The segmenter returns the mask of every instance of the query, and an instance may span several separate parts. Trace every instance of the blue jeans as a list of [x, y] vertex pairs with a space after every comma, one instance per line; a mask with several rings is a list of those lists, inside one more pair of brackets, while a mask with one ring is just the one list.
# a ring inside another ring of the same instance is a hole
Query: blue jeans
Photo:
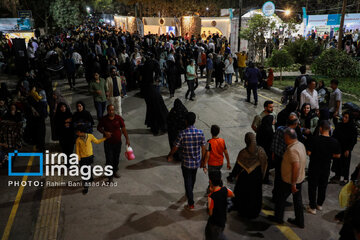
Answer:
[[230, 85], [232, 84], [232, 74], [225, 74], [225, 82]]
[[248, 85], [247, 88], [247, 101], [250, 101], [251, 90], [253, 93], [253, 94], [255, 102], [256, 103], [258, 102], [257, 87], [257, 82], [256, 84], [252, 84], [252, 83]]
[[106, 165], [109, 165], [113, 167], [113, 171], [114, 175], [116, 173], [118, 169], [119, 159], [120, 159], [121, 147], [122, 143], [120, 142], [115, 144], [109, 143], [105, 141], [104, 144], [105, 155], [106, 161]]
[[235, 72], [236, 82], [238, 82], [239, 74], [239, 68], [235, 68], [234, 70]]
[[97, 113], [97, 119], [99, 120], [103, 117], [105, 110], [106, 106], [106, 102], [107, 101], [103, 102], [94, 101], [95, 108]]
[[194, 185], [196, 180], [197, 168], [193, 169], [187, 168], [183, 166], [182, 167], [182, 172], [184, 180], [185, 189], [186, 195], [188, 201], [188, 205], [194, 205], [193, 195], [193, 191]]
[[186, 100], [187, 99], [190, 92], [190, 99], [192, 99], [195, 95], [194, 91], [195, 89], [195, 80], [187, 80], [188, 89], [185, 96]]
[[122, 93], [124, 96], [127, 95], [126, 88], [126, 84], [124, 83], [120, 84], [122, 85]]

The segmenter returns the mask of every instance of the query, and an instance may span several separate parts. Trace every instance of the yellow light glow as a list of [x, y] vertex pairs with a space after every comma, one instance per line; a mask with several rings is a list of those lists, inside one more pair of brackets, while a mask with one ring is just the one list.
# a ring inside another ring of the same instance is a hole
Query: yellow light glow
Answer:
[[288, 10], [285, 10], [285, 15], [287, 16], [291, 14], [291, 10], [290, 9], [286, 9]]

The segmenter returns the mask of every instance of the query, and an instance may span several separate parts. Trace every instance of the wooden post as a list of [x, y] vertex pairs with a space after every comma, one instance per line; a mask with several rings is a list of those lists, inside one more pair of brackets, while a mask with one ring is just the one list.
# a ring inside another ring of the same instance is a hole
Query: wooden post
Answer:
[[239, 21], [238, 25], [239, 23], [238, 30], [238, 52], [242, 51], [241, 50], [241, 38], [240, 34], [242, 21], [242, 0], [239, 0]]
[[342, 50], [342, 40], [344, 33], [343, 29], [344, 25], [344, 21], [346, 10], [346, 8], [347, 0], [343, 0], [343, 4], [342, 9], [341, 19], [339, 31], [339, 35], [338, 48], [340, 50]]

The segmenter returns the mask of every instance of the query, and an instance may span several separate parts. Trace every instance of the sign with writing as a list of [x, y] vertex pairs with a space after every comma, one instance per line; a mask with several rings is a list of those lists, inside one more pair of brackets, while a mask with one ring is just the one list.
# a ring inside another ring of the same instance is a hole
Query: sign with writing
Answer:
[[264, 15], [268, 17], [268, 16], [272, 16], [275, 12], [275, 4], [273, 2], [269, 1], [267, 2], [265, 2], [262, 8], [262, 11]]
[[19, 10], [18, 13], [18, 17], [21, 18], [30, 18], [31, 20], [32, 16], [32, 11], [30, 10]]
[[341, 14], [329, 14], [328, 17], [327, 25], [340, 25]]
[[313, 26], [323, 26], [327, 25], [328, 17], [328, 15], [309, 15], [308, 18], [308, 25]]

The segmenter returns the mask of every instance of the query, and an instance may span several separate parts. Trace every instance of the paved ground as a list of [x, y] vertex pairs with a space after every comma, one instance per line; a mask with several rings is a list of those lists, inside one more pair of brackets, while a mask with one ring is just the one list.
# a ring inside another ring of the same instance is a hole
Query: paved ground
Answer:
[[[15, 216], [8, 239], [153, 239], [204, 239], [204, 229], [207, 221], [205, 190], [208, 183], [207, 176], [199, 169], [195, 189], [196, 208], [192, 213], [182, 209], [186, 202], [181, 172], [179, 163], [167, 163], [166, 159], [169, 149], [167, 135], [154, 137], [144, 125], [145, 104], [143, 99], [134, 96], [135, 92], [131, 92], [123, 101], [124, 118], [135, 153], [136, 159], [132, 161], [125, 160], [123, 146], [120, 165], [121, 178], [116, 180], [118, 186], [108, 187], [91, 187], [87, 195], [82, 195], [81, 188], [73, 187], [44, 188], [25, 186], [16, 215], [11, 214], [19, 187], [7, 187], [9, 178], [4, 170], [0, 172], [0, 236], [7, 225], [9, 230], [9, 216]], [[211, 138], [209, 129], [212, 124], [218, 124], [221, 128], [221, 136], [225, 139], [230, 155], [232, 165], [239, 151], [245, 146], [244, 139], [245, 132], [251, 131], [250, 125], [254, 115], [262, 111], [262, 104], [267, 98], [279, 101], [280, 96], [268, 91], [260, 91], [259, 107], [244, 102], [245, 90], [238, 84], [226, 90], [215, 89], [205, 90], [203, 81], [196, 91], [197, 100], [193, 102], [184, 100], [185, 86], [174, 95], [185, 101], [186, 107], [197, 114], [196, 126], [205, 132], [207, 138]], [[271, 213], [272, 204], [268, 201], [272, 187], [264, 185], [264, 210], [259, 218], [249, 221], [237, 218], [236, 212], [229, 214], [225, 233], [228, 239], [330, 239], [338, 239], [338, 233], [341, 226], [333, 222], [334, 215], [340, 210], [337, 197], [341, 187], [337, 185], [329, 185], [327, 198], [323, 211], [316, 216], [305, 214], [305, 231], [288, 225], [276, 226], [266, 220], [266, 215]], [[68, 88], [64, 81], [58, 81], [57, 88], [61, 90], [74, 107], [76, 100], [83, 100], [95, 118], [95, 113], [91, 97], [87, 93], [87, 87], [83, 81], [78, 85], [74, 95]], [[95, 164], [103, 165], [105, 161], [104, 157], [103, 144], [94, 146]], [[360, 148], [356, 146], [353, 153], [352, 170], [359, 161]], [[164, 100], [170, 110], [174, 100], [164, 91]], [[308, 204], [307, 189], [307, 182], [303, 189], [303, 203]], [[55, 181], [78, 181], [79, 178], [64, 177], [63, 179], [49, 179]], [[288, 208], [285, 217], [293, 216], [293, 209]], [[280, 111], [281, 106], [275, 102], [275, 112]], [[23, 167], [27, 165], [27, 160], [17, 163]], [[104, 178], [97, 178], [96, 182], [102, 183]], [[223, 177], [227, 176], [228, 171], [223, 169]], [[29, 177], [30, 181], [40, 178]], [[100, 137], [99, 133], [95, 131], [95, 136]], [[51, 142], [47, 135], [47, 142]]]

